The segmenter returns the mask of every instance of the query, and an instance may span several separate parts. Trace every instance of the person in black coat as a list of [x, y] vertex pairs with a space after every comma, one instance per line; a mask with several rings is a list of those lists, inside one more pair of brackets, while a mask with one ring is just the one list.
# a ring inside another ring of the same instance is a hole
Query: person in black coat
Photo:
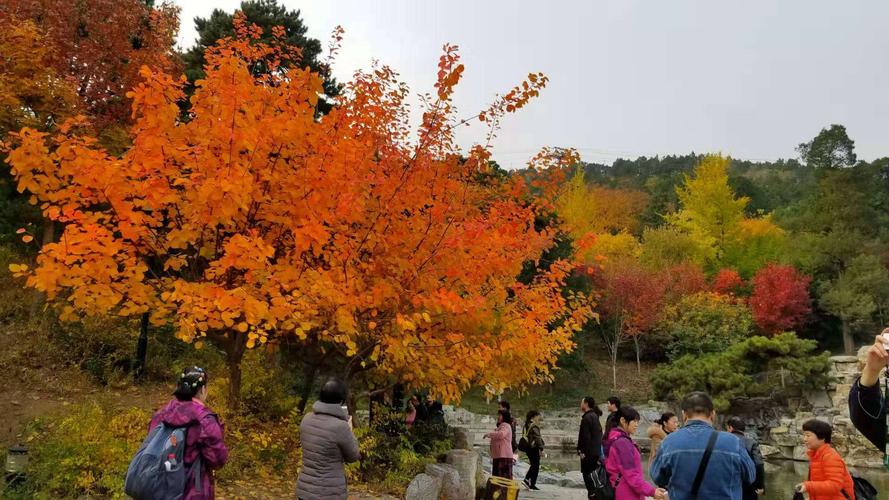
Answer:
[[595, 497], [595, 493], [592, 475], [599, 465], [602, 446], [603, 431], [599, 418], [602, 414], [595, 402], [593, 397], [587, 396], [581, 402], [580, 408], [583, 413], [577, 443], [577, 450], [581, 460], [581, 470], [586, 488], [591, 499]]
[[[853, 425], [881, 451], [887, 452], [887, 405], [889, 401], [885, 401], [881, 394], [880, 380], [880, 374], [889, 364], [889, 354], [883, 335], [878, 335], [873, 345], [868, 349], [866, 363], [861, 375], [852, 386], [849, 396], [849, 405], [850, 415]], [[883, 334], [889, 333], [889, 328], [883, 330]]]
[[[516, 432], [517, 426], [516, 421], [513, 417], [509, 423], [512, 430], [512, 440], [511, 445], [514, 456], [517, 452], [517, 443]], [[504, 400], [500, 400], [498, 410], [504, 410], [511, 413], [511, 406], [509, 402]]]
[[765, 482], [765, 472], [764, 461], [760, 449], [758, 441], [745, 435], [746, 424], [740, 417], [732, 417], [727, 421], [726, 430], [730, 433], [739, 437], [753, 462], [756, 469], [756, 476], [753, 484], [744, 484], [742, 495], [743, 500], [757, 500], [760, 495], [764, 494]]
[[612, 396], [607, 399], [609, 415], [606, 419], [606, 423], [604, 431], [604, 435], [607, 439], [612, 428], [619, 426], [619, 415], [618, 413], [621, 407], [621, 402], [619, 398], [615, 396]]

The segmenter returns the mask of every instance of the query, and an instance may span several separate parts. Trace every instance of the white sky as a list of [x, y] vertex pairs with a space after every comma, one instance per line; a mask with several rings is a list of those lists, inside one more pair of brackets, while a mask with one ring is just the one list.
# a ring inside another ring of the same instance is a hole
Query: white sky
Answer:
[[[720, 152], [744, 159], [773, 159], [795, 156], [794, 147], [831, 123], [845, 124], [862, 160], [889, 155], [889, 93], [889, 39], [886, 35], [889, 2], [874, 0], [751, 0], [740, 2], [701, 0], [524, 1], [433, 0], [282, 0], [288, 8], [300, 9], [310, 35], [326, 46], [333, 27], [341, 24], [347, 32], [334, 71], [340, 81], [348, 80], [355, 69], [368, 67], [373, 57], [397, 70], [415, 93], [432, 90], [442, 43], [459, 44], [466, 72], [454, 99], [465, 115], [481, 110], [495, 93], [507, 90], [531, 71], [543, 71], [550, 79], [549, 85], [531, 105], [508, 117], [495, 144], [494, 156], [505, 168], [519, 167], [543, 145], [576, 147], [586, 161], [610, 162], [617, 157], [696, 152]], [[241, 2], [230, 0], [174, 0], [182, 9], [181, 46], [191, 46], [196, 36], [192, 18], [208, 16], [214, 7], [232, 12]], [[483, 138], [480, 127], [463, 128], [457, 139], [466, 147]]]

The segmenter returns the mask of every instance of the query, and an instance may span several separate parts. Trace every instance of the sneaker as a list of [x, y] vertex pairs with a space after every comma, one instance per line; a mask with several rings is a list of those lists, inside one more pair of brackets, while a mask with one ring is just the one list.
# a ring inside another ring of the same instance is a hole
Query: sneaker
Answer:
[[530, 483], [528, 480], [529, 479], [525, 479], [521, 482], [529, 489], [535, 489]]
[[540, 490], [540, 488], [539, 488], [535, 485], [529, 487], [530, 490]]

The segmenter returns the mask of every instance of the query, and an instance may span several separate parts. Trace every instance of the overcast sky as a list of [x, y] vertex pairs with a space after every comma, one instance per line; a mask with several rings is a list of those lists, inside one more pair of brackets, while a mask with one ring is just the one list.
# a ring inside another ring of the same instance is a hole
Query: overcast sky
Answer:
[[[795, 157], [794, 147], [831, 123], [845, 124], [862, 160], [889, 155], [889, 39], [886, 35], [889, 1], [796, 0], [731, 2], [684, 0], [541, 1], [282, 0], [289, 8], [300, 9], [310, 34], [326, 46], [334, 26], [341, 25], [347, 33], [334, 70], [341, 82], [375, 58], [397, 70], [415, 93], [432, 90], [442, 43], [459, 44], [466, 71], [456, 96], [457, 106], [467, 114], [480, 110], [496, 92], [505, 91], [533, 70], [547, 73], [551, 83], [532, 104], [507, 119], [494, 148], [495, 159], [508, 168], [520, 167], [541, 145], [576, 147], [586, 161], [612, 162], [616, 157], [697, 152], [720, 152], [748, 160]], [[241, 2], [230, 0], [175, 0], [182, 9], [181, 46], [192, 46], [196, 36], [192, 18], [208, 16], [214, 7], [232, 12]], [[460, 143], [466, 147], [481, 139], [482, 129], [473, 127], [460, 131]]]

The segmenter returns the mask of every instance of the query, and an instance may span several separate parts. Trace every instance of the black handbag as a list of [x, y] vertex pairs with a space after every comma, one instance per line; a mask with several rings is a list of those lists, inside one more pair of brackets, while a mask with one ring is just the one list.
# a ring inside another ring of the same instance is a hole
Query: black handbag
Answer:
[[[853, 475], [852, 475], [854, 487], [855, 500], [877, 500], [878, 498], [876, 489], [870, 482], [863, 478]], [[851, 497], [843, 490], [842, 493], [847, 499]]]
[[594, 490], [596, 500], [615, 500], [616, 497], [615, 488], [621, 479], [619, 477], [614, 487], [612, 486], [607, 472], [604, 465], [601, 465], [590, 473]]

